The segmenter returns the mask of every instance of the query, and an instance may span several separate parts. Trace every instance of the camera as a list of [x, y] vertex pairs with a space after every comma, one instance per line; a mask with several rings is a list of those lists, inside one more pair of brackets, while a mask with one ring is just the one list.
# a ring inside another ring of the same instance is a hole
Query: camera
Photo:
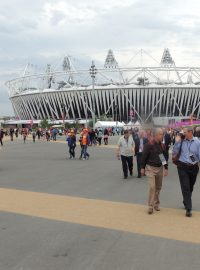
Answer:
[[181, 132], [177, 132], [177, 136], [180, 136], [181, 140], [184, 140], [185, 139], [185, 135]]
[[190, 154], [189, 156], [192, 162], [195, 162], [196, 160], [193, 154]]

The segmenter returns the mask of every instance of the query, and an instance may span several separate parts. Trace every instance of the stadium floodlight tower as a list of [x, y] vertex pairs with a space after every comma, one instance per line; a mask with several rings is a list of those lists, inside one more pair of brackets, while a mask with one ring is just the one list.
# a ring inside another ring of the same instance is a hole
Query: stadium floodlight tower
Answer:
[[93, 130], [95, 126], [95, 99], [94, 101], [95, 97], [94, 89], [95, 83], [95, 78], [97, 73], [97, 69], [96, 68], [93, 60], [92, 59], [92, 64], [90, 69], [90, 73], [92, 80], [92, 91], [93, 105], [92, 104], [93, 110], [92, 108], [93, 114], [92, 112], [93, 116]]
[[69, 83], [67, 84], [74, 85], [75, 81], [74, 83], [73, 71], [72, 62], [71, 64], [70, 58], [69, 56], [65, 56], [63, 60], [63, 65], [62, 63], [63, 71], [66, 71], [64, 72], [69, 73], [69, 77], [67, 82]]
[[181, 77], [177, 69], [174, 61], [172, 57], [168, 48], [165, 48], [163, 54], [160, 64], [160, 66], [167, 69], [167, 80], [169, 84], [170, 70], [171, 68], [175, 71], [177, 76], [180, 83], [181, 85], [182, 83]]
[[118, 63], [115, 58], [112, 50], [110, 48], [107, 55], [107, 56], [105, 60], [104, 67], [107, 68], [118, 68]]
[[160, 67], [171, 67], [175, 66], [175, 63], [171, 56], [171, 55], [168, 48], [165, 48], [163, 54], [160, 65], [162, 66]]
[[[119, 68], [118, 63], [115, 58], [113, 51], [110, 49], [109, 48], [104, 64], [104, 68], [107, 69], [117, 69]], [[116, 112], [116, 128], [117, 126], [117, 112], [118, 104], [115, 104], [114, 106], [113, 117], [114, 120], [115, 116], [114, 118], [115, 114]], [[121, 76], [122, 76], [120, 69], [119, 71]]]

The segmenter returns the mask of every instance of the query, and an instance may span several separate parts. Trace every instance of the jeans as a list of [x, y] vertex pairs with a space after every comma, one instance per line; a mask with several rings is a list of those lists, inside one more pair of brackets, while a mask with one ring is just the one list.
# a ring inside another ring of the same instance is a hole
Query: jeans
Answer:
[[85, 159], [87, 158], [85, 157], [89, 157], [89, 154], [87, 152], [87, 148], [88, 146], [87, 145], [83, 145], [82, 148], [83, 153], [82, 151], [83, 154]]

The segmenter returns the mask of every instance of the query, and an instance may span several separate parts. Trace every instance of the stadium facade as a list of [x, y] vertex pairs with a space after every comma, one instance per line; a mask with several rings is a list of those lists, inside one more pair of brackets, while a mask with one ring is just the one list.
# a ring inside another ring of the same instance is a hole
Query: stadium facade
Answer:
[[68, 56], [63, 59], [62, 71], [53, 71], [49, 64], [45, 73], [39, 74], [26, 75], [9, 81], [6, 84], [9, 90], [9, 95], [14, 111], [16, 117], [20, 119], [64, 119], [84, 119], [92, 118], [95, 114], [98, 119], [103, 115], [107, 116], [119, 121], [130, 121], [130, 116], [143, 122], [148, 122], [154, 117], [185, 117], [194, 114], [198, 119], [200, 112], [200, 68], [196, 67], [176, 67], [168, 49], [165, 49], [160, 63], [157, 67], [141, 67], [120, 68], [111, 49], [109, 50], [103, 68], [96, 68], [93, 62], [90, 69], [86, 70], [75, 70], [72, 65]]

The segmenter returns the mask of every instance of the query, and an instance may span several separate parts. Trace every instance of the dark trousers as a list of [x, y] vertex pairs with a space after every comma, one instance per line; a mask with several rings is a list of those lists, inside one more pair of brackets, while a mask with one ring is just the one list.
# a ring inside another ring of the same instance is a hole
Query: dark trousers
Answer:
[[75, 147], [74, 146], [70, 146], [69, 149], [70, 158], [73, 158], [71, 157], [75, 158]]
[[166, 160], [168, 163], [169, 157], [169, 147], [168, 146], [165, 146], [166, 148], [165, 147], [166, 151]]
[[195, 184], [197, 176], [199, 169], [198, 165], [190, 166], [189, 166], [182, 164], [179, 163], [177, 167], [178, 169], [178, 173], [181, 187], [183, 198], [183, 203], [186, 209], [188, 210], [192, 210], [192, 196], [193, 188]]
[[101, 144], [102, 137], [100, 137], [97, 139], [99, 144], [100, 146]]
[[137, 153], [136, 157], [137, 161], [137, 164], [138, 176], [141, 176], [141, 169], [142, 157], [142, 153], [138, 152], [140, 153]]
[[108, 145], [108, 138], [104, 138], [104, 144], [107, 145]]
[[132, 174], [133, 168], [133, 156], [125, 156], [121, 155], [122, 167], [124, 175], [124, 177], [127, 177], [128, 175], [128, 169], [131, 175]]

